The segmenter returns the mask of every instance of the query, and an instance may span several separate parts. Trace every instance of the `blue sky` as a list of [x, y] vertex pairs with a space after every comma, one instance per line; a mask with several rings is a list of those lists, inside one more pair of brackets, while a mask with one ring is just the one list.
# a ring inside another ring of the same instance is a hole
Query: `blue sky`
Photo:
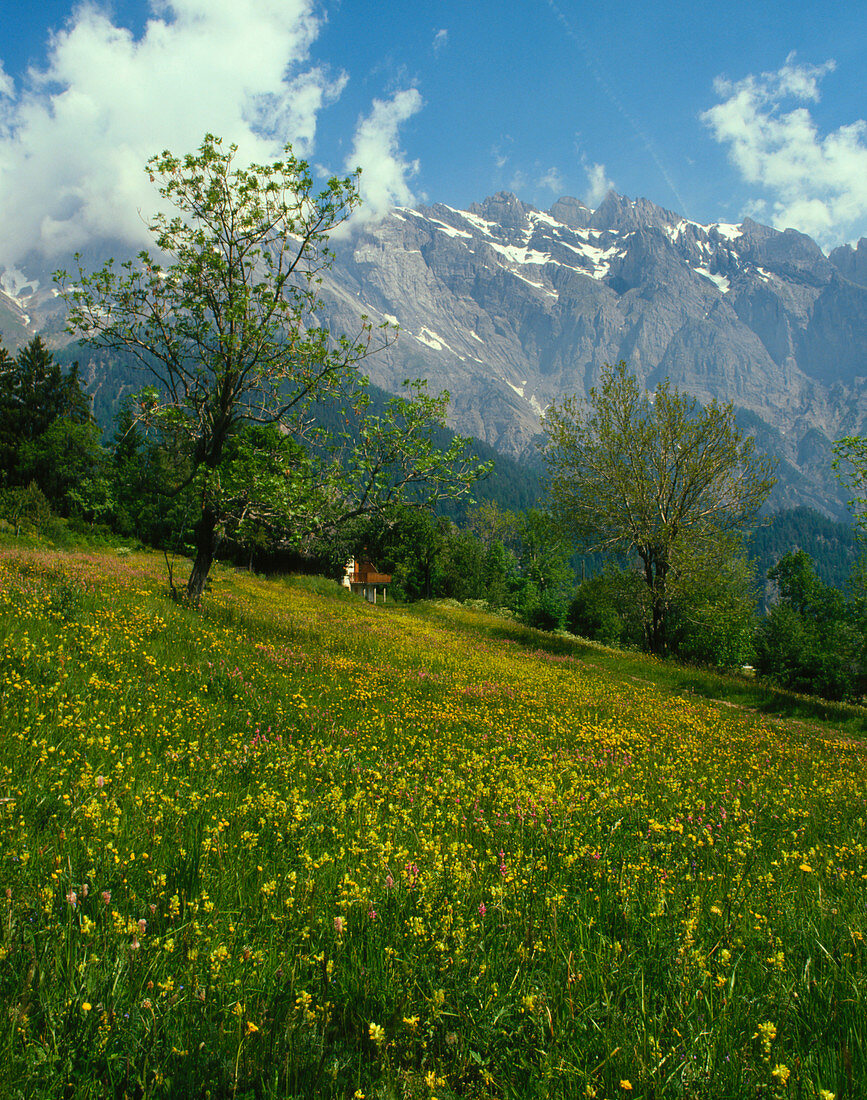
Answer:
[[863, 90], [867, 29], [863, 3], [843, 1], [822, 8], [803, 2], [627, 2], [616, 5], [563, 0], [438, 0], [374, 4], [351, 0], [118, 0], [80, 5], [52, 0], [2, 0], [0, 7], [0, 266], [12, 266], [34, 246], [48, 255], [104, 237], [139, 243], [154, 190], [140, 169], [150, 154], [167, 147], [179, 152], [195, 148], [208, 129], [236, 142], [247, 159], [268, 159], [287, 139], [321, 171], [342, 173], [360, 162], [368, 217], [397, 204], [441, 201], [461, 208], [503, 188], [544, 209], [565, 193], [596, 205], [609, 185], [631, 197], [643, 196], [700, 222], [740, 221], [744, 215], [811, 233], [826, 248], [867, 234], [867, 99]]

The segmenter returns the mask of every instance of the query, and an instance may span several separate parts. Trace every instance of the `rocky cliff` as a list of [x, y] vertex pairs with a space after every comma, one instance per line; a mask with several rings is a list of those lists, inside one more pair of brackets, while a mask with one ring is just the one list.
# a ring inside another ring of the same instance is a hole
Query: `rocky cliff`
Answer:
[[[372, 381], [393, 390], [407, 377], [428, 377], [433, 388], [451, 391], [451, 425], [516, 458], [529, 454], [538, 438], [540, 415], [552, 400], [567, 392], [585, 392], [597, 381], [602, 363], [625, 360], [650, 390], [665, 378], [702, 400], [732, 401], [744, 425], [781, 458], [782, 485], [777, 504], [806, 503], [838, 515], [844, 504], [830, 469], [830, 444], [838, 436], [867, 430], [867, 240], [825, 256], [813, 240], [793, 230], [780, 232], [756, 223], [700, 225], [642, 199], [633, 201], [611, 192], [595, 211], [573, 198], [562, 198], [545, 213], [504, 192], [462, 211], [445, 205], [398, 210], [335, 245], [336, 263], [323, 284], [324, 322], [336, 330], [354, 332], [360, 313], [401, 326], [396, 345], [367, 361]], [[34, 331], [60, 333], [63, 317], [49, 285], [8, 273], [0, 279], [0, 329], [13, 345]]]
[[783, 459], [780, 503], [804, 502], [838, 513], [842, 501], [830, 470], [830, 443], [844, 433], [865, 431], [867, 417], [867, 240], [826, 257], [812, 239], [791, 229], [781, 232], [756, 223], [700, 225], [644, 200], [631, 201], [611, 192], [594, 212], [573, 198], [563, 198], [543, 213], [502, 192], [464, 211], [444, 205], [399, 210], [337, 248], [337, 263], [324, 287], [329, 323], [348, 329], [358, 311], [401, 324], [397, 345], [369, 362], [372, 380], [392, 389], [405, 377], [420, 375], [451, 391], [453, 425], [516, 457], [528, 451], [538, 437], [540, 414], [551, 400], [566, 392], [585, 392], [597, 381], [602, 363], [625, 360], [651, 390], [665, 377], [702, 400], [732, 401], [744, 424]]

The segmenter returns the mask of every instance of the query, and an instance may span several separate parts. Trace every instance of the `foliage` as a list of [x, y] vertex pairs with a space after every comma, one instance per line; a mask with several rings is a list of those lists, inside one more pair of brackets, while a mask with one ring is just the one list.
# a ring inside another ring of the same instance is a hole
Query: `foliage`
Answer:
[[393, 576], [393, 593], [396, 598], [407, 600], [431, 599], [437, 593], [441, 574], [439, 558], [449, 526], [448, 521], [437, 518], [427, 512], [408, 509], [399, 509], [384, 517], [380, 517], [371, 525], [365, 525], [353, 549], [353, 554], [367, 556], [370, 552], [379, 567]]
[[422, 512], [399, 509], [355, 530], [345, 556], [362, 553], [372, 556], [383, 570], [392, 574], [394, 596], [407, 600], [449, 598], [461, 601], [482, 601], [490, 607], [514, 611], [526, 624], [551, 631], [562, 626], [567, 602], [575, 581], [562, 535], [545, 513], [533, 508], [522, 514], [505, 511], [494, 502], [487, 501], [468, 513], [470, 527], [462, 530], [442, 516], [437, 517]]
[[671, 607], [670, 644], [672, 651], [680, 658], [703, 664], [732, 668], [751, 662], [753, 657], [753, 638], [756, 627], [757, 589], [753, 565], [748, 557], [742, 540], [734, 535], [718, 535], [714, 537], [689, 541], [681, 539], [674, 548], [675, 569], [668, 593]]
[[567, 629], [574, 634], [598, 641], [605, 645], [639, 647], [643, 644], [645, 615], [643, 605], [646, 601], [647, 586], [637, 571], [609, 568], [581, 583], [568, 608], [566, 620]]
[[24, 488], [34, 482], [56, 510], [68, 514], [77, 507], [87, 509], [91, 499], [72, 495], [73, 489], [84, 481], [99, 479], [104, 456], [100, 444], [100, 434], [90, 415], [89, 404], [81, 389], [77, 363], [65, 374], [38, 335], [13, 358], [0, 344], [0, 486]]
[[522, 620], [529, 625], [540, 629], [555, 630], [563, 625], [569, 595], [574, 587], [575, 578], [568, 561], [568, 549], [565, 538], [549, 514], [538, 509], [530, 509], [516, 517], [516, 553], [517, 565], [512, 584], [515, 594], [515, 606]]
[[[395, 335], [385, 324], [376, 331], [365, 319], [354, 337], [335, 336], [316, 324], [320, 275], [332, 262], [326, 239], [359, 203], [355, 177], [331, 180], [317, 196], [307, 165], [286, 149], [283, 161], [235, 168], [235, 146], [224, 152], [220, 140], [207, 134], [198, 152], [179, 158], [168, 151], [149, 160], [148, 171], [175, 213], [156, 215], [150, 225], [158, 257], [144, 251], [117, 270], [111, 261], [93, 275], [80, 270], [73, 282], [63, 271], [56, 275], [70, 309], [69, 328], [96, 346], [132, 353], [157, 383], [140, 394], [138, 415], [167, 453], [183, 456], [171, 489], [180, 494], [194, 483], [199, 502], [194, 533], [196, 556], [187, 586], [187, 597], [198, 603], [226, 525], [280, 524], [285, 539], [304, 537], [312, 527], [327, 529], [400, 500], [462, 495], [482, 472], [467, 454], [467, 442], [457, 437], [444, 455], [432, 442], [435, 429], [442, 426], [449, 395], [429, 396], [421, 383], [408, 386], [405, 397], [390, 399], [383, 414], [368, 415], [369, 395], [358, 365], [373, 350], [387, 345]], [[300, 502], [295, 491], [307, 473], [292, 466], [279, 475], [274, 434], [246, 435], [242, 460], [251, 476], [251, 493], [239, 493], [237, 482], [228, 487], [221, 467], [229, 441], [250, 425], [276, 426], [315, 446], [315, 493]], [[316, 404], [337, 404], [346, 423], [331, 454], [311, 415]]]
[[753, 531], [747, 539], [747, 552], [754, 564], [758, 578], [765, 578], [768, 570], [788, 552], [801, 549], [813, 558], [818, 576], [827, 584], [841, 590], [846, 587], [859, 555], [858, 530], [850, 524], [830, 519], [812, 508], [798, 507], [778, 512], [768, 518], [767, 522]]
[[[320, 581], [266, 583], [218, 567], [213, 598], [197, 611], [166, 602], [153, 556], [23, 554], [0, 555], [0, 731], [4, 802], [0, 806], [0, 1023], [2, 1095], [95, 1100], [106, 1096], [256, 1098], [380, 1096], [506, 1098], [653, 1096], [656, 1100], [857, 1096], [867, 1091], [867, 954], [863, 888], [867, 839], [862, 710], [842, 737], [839, 707], [827, 725], [764, 718], [744, 696], [737, 709], [700, 697], [725, 681], [643, 657], [610, 653], [454, 606], [430, 603], [411, 610], [373, 608]], [[773, 695], [756, 683], [731, 680], [738, 690]]]
[[849, 505], [856, 524], [862, 531], [867, 530], [867, 438], [856, 436], [849, 436], [841, 439], [833, 445], [834, 458], [833, 465], [839, 480], [854, 495]]
[[16, 486], [8, 489], [0, 490], [0, 517], [8, 522], [13, 527], [16, 538], [24, 528], [31, 528], [37, 532], [41, 531], [47, 523], [51, 514], [50, 503], [45, 495], [34, 481], [26, 486]]
[[444, 532], [438, 562], [439, 579], [436, 588], [437, 594], [461, 601], [477, 600], [486, 598], [488, 589], [485, 551], [481, 543], [468, 531], [462, 530], [450, 524]]
[[79, 423], [59, 417], [42, 434], [22, 445], [19, 452], [19, 468], [22, 476], [37, 483], [58, 512], [68, 515], [77, 511], [90, 519], [102, 518], [112, 511], [113, 505], [111, 490], [106, 477], [106, 457], [101, 445], [99, 429], [92, 421]]
[[166, 486], [171, 485], [181, 472], [190, 470], [182, 456], [146, 436], [139, 428], [132, 401], [121, 403], [116, 421], [116, 430], [111, 443], [111, 476], [115, 497], [113, 524], [120, 535], [139, 538], [144, 543], [156, 548], [175, 552], [192, 550], [193, 529], [198, 501], [192, 481], [182, 491], [167, 493]]
[[867, 690], [867, 659], [865, 631], [866, 620], [859, 600], [847, 601], [843, 594], [818, 579], [811, 557], [802, 551], [786, 554], [767, 575], [778, 587], [780, 599], [759, 627], [756, 636], [756, 668], [759, 673], [789, 689], [832, 699], [860, 699]]
[[[730, 536], [690, 543], [680, 542], [672, 548], [672, 567], [667, 596], [669, 603], [669, 644], [672, 655], [691, 662], [727, 668], [740, 666], [752, 658], [755, 625], [756, 593], [753, 569], [739, 540]], [[571, 632], [611, 645], [639, 646], [643, 645], [651, 595], [643, 576], [635, 569], [609, 567], [580, 585], [570, 605], [566, 622]]]
[[677, 543], [742, 529], [754, 521], [773, 484], [772, 463], [756, 454], [753, 442], [742, 438], [735, 425], [732, 408], [713, 402], [705, 408], [664, 381], [653, 396], [643, 393], [623, 362], [604, 369], [599, 388], [592, 389], [587, 404], [571, 396], [549, 406], [544, 421], [552, 514], [588, 549], [629, 549], [639, 556], [650, 594], [647, 639], [649, 650], [660, 655], [668, 649], [669, 591]]

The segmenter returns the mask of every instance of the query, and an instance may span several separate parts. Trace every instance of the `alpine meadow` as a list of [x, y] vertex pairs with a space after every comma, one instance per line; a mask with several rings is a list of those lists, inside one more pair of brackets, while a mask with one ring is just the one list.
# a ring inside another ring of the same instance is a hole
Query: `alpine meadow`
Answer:
[[[860, 112], [864, 14], [847, 0], [817, 15], [797, 0], [782, 13], [736, 0], [723, 20], [700, 4], [633, 12], [564, 0], [511, 9], [494, 3], [379, 6], [321, 0], [129, 0], [34, 4], [0, 4], [0, 862], [0, 1100], [866, 1100], [867, 1065], [867, 236], [867, 121], [839, 113], [844, 84]], [[675, 209], [617, 191], [646, 176]]]
[[821, 707], [746, 685], [736, 703], [716, 673], [664, 673], [664, 663], [541, 632], [451, 602], [376, 608], [322, 579], [263, 580], [218, 565], [212, 592], [199, 610], [166, 599], [161, 561], [152, 553], [38, 551], [6, 546], [0, 560], [4, 890], [0, 976], [3, 1092], [7, 1096], [416, 1097], [839, 1097], [860, 1095], [866, 1080], [864, 711], [842, 705]]

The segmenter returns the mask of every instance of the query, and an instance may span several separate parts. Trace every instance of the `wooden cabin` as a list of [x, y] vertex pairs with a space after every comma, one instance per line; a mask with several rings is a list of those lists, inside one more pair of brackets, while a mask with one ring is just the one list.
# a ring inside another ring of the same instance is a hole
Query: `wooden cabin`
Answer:
[[392, 576], [378, 572], [375, 566], [367, 558], [353, 558], [347, 563], [342, 584], [353, 592], [362, 596], [369, 602], [376, 604], [381, 592], [382, 603], [386, 602], [386, 587], [392, 581]]

